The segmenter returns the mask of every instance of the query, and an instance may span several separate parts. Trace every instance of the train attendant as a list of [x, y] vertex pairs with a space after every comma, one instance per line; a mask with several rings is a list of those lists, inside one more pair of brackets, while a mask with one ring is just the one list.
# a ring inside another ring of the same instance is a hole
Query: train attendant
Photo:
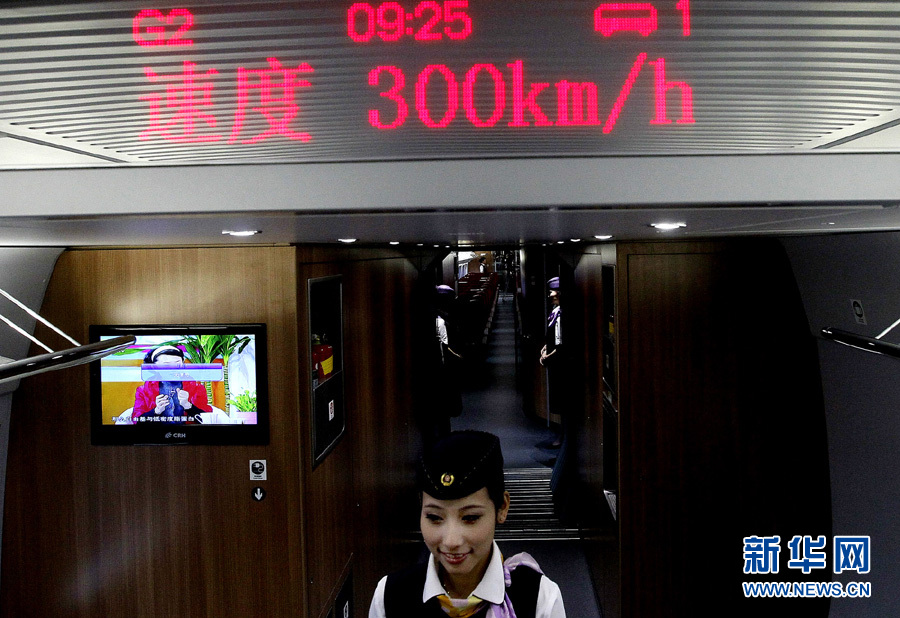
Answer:
[[551, 448], [559, 448], [564, 440], [566, 423], [568, 387], [566, 383], [570, 368], [566, 366], [563, 343], [562, 319], [559, 277], [554, 277], [547, 282], [552, 309], [549, 314], [545, 337], [545, 343], [540, 354], [540, 364], [546, 367], [549, 390], [549, 406], [552, 413], [557, 414], [561, 417], [563, 425], [560, 436], [552, 443]]
[[420, 528], [430, 554], [427, 561], [382, 578], [378, 584], [369, 611], [369, 618], [563, 618], [565, 613], [559, 587], [542, 573], [538, 565], [530, 555], [521, 553], [504, 560], [494, 539], [495, 527], [506, 519], [510, 506], [510, 497], [504, 487], [503, 460], [499, 439], [492, 434], [474, 431], [457, 431], [438, 441], [419, 461], [418, 486], [421, 492]]
[[562, 344], [562, 322], [559, 283], [559, 277], [554, 277], [548, 281], [549, 296], [552, 306], [551, 312], [548, 317], [548, 323], [545, 342], [540, 354], [540, 364], [549, 367], [555, 366], [556, 361], [562, 356], [561, 352]]
[[435, 330], [439, 355], [439, 362], [436, 369], [436, 384], [438, 391], [432, 406], [432, 413], [435, 417], [438, 438], [447, 434], [451, 431], [451, 418], [460, 416], [462, 408], [460, 381], [462, 355], [455, 348], [459, 348], [459, 338], [454, 308], [456, 300], [455, 290], [448, 285], [440, 285], [435, 288], [436, 294], [436, 305]]

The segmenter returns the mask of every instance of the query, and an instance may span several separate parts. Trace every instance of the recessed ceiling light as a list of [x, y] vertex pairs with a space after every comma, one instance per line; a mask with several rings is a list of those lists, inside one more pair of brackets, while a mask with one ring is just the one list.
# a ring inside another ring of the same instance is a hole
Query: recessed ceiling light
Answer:
[[669, 231], [674, 230], [679, 228], [683, 228], [687, 227], [686, 223], [682, 222], [659, 222], [657, 223], [651, 223], [650, 226], [662, 231]]
[[353, 243], [357, 241], [357, 239], [353, 238], [339, 238], [338, 241], [344, 243]]
[[603, 241], [611, 239], [614, 236], [610, 235], [595, 235], [594, 237], [595, 239]]
[[229, 235], [237, 237], [247, 237], [262, 233], [260, 230], [223, 230], [222, 233], [224, 235]]
[[575, 243], [582, 241], [581, 240], [580, 238], [574, 238], [569, 240], [572, 242]]
[[564, 241], [560, 240], [562, 241], [557, 241], [557, 244], [564, 244], [565, 241]]
[[399, 241], [390, 241], [389, 244], [392, 245], [398, 245], [400, 244]]

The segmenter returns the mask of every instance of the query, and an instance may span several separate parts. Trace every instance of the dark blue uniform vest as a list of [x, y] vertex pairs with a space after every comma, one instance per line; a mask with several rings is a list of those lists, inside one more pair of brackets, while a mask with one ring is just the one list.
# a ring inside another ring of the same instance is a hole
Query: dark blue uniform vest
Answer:
[[[428, 567], [428, 563], [420, 563], [388, 576], [385, 588], [384, 603], [387, 618], [447, 618], [447, 614], [441, 609], [438, 599], [434, 598], [423, 604], [421, 599]], [[513, 570], [511, 574], [511, 584], [506, 590], [518, 618], [535, 618], [537, 599], [542, 575], [528, 567], [523, 566]], [[472, 618], [481, 618], [486, 615], [490, 605], [487, 605]]]

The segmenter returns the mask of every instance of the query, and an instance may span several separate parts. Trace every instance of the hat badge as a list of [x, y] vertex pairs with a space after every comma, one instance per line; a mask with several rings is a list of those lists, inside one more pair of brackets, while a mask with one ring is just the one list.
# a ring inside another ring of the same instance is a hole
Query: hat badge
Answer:
[[446, 473], [441, 477], [441, 482], [444, 487], [448, 487], [453, 484], [455, 478], [452, 474]]

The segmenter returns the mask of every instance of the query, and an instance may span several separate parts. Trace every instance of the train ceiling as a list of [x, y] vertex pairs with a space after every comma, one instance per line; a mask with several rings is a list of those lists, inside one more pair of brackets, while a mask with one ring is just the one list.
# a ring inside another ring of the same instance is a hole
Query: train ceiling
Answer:
[[17, 2], [0, 5], [0, 129], [4, 168], [85, 165], [148, 165], [399, 160], [461, 158], [803, 152], [822, 150], [896, 152], [900, 138], [900, 2], [663, 0], [641, 3], [455, 0], [440, 2], [215, 2], [196, 0], [189, 2]]
[[[0, 4], [0, 171], [96, 168], [446, 161], [811, 154], [900, 152], [900, 1], [660, 0], [633, 3], [459, 0], [350, 1], [136, 2], [130, 1], [16, 2]], [[157, 215], [45, 217], [5, 212], [0, 228], [0, 244], [145, 244], [149, 234], [165, 244], [216, 243], [228, 226], [265, 227], [268, 233], [246, 242], [333, 242], [339, 233], [379, 244], [402, 237], [403, 242], [569, 242], [610, 232], [618, 238], [657, 238], [659, 233], [646, 225], [656, 217], [693, 217], [690, 227], [673, 234], [690, 237], [900, 229], [900, 216], [894, 203], [850, 200], [825, 203], [686, 207], [568, 208], [485, 208], [378, 212], [361, 203], [357, 212], [329, 213], [327, 203], [317, 212], [257, 212], [252, 204], [243, 217], [186, 212], [177, 217]]]

